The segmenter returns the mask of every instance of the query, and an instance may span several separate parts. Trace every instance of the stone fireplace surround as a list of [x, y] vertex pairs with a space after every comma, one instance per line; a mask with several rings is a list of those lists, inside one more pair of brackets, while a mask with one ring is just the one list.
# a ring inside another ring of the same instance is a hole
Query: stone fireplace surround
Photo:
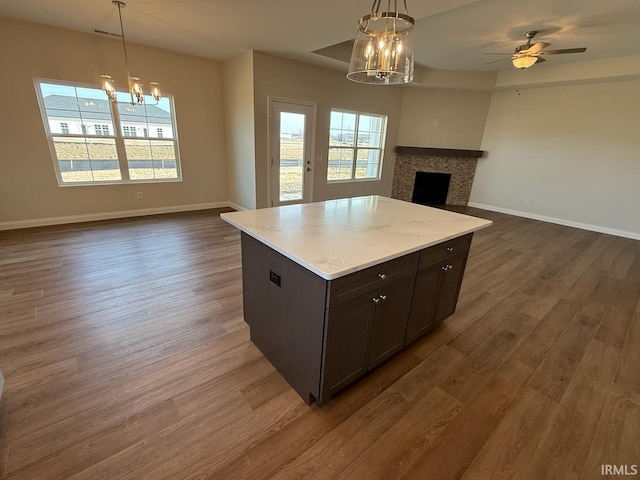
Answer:
[[483, 155], [483, 151], [468, 150], [410, 147], [398, 146], [396, 150], [396, 159], [393, 180], [391, 197], [410, 202], [412, 198], [416, 172], [451, 173], [451, 180], [447, 197], [446, 205], [467, 205], [469, 200], [478, 159]]

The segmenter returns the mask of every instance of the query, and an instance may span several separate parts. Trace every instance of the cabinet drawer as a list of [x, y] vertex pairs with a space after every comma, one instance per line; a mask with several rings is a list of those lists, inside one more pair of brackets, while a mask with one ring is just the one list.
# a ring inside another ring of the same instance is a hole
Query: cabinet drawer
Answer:
[[447, 258], [469, 250], [473, 234], [467, 234], [467, 235], [450, 240], [428, 248], [420, 252], [419, 270], [426, 268]]
[[375, 290], [396, 280], [416, 273], [420, 254], [416, 252], [366, 269], [331, 281], [329, 282], [328, 289], [327, 308], [332, 308], [372, 290]]

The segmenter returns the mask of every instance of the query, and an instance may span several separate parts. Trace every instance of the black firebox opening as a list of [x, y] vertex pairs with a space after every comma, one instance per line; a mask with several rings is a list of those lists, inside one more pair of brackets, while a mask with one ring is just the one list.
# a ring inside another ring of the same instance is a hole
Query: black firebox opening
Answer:
[[412, 198], [412, 202], [424, 205], [445, 205], [449, 188], [451, 174], [446, 173], [416, 172], [413, 194]]

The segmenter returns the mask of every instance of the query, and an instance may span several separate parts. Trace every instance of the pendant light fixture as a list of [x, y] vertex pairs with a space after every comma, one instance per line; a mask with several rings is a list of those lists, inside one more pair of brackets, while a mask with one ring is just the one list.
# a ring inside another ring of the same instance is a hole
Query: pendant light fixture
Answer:
[[[121, 10], [127, 5], [121, 1], [115, 0], [111, 3], [116, 6], [118, 10], [121, 34], [128, 85], [132, 105], [140, 105], [144, 103], [144, 96], [143, 85], [140, 78], [136, 76], [131, 76], [129, 71], [127, 51], [126, 43], [123, 24]], [[108, 97], [112, 102], [117, 103], [116, 91], [112, 77], [109, 75], [102, 75], [102, 87]], [[161, 97], [161, 91], [157, 82], [150, 82], [150, 94], [155, 100], [157, 104]]]
[[370, 13], [360, 19], [351, 57], [347, 78], [355, 82], [385, 85], [402, 84], [410, 82], [414, 79], [414, 62], [413, 39], [412, 35], [415, 21], [408, 13], [406, 0], [403, 0], [404, 8], [404, 13], [399, 12], [397, 6], [397, 0], [387, 0], [386, 11], [381, 11], [381, 0], [374, 0]]

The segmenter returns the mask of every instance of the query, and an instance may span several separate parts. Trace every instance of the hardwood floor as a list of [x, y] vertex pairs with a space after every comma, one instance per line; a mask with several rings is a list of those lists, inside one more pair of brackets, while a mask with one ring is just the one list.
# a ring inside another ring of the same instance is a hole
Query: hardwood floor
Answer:
[[7, 381], [0, 405], [0, 477], [8, 479], [362, 479], [601, 479], [600, 464], [640, 465], [640, 242], [470, 208], [461, 210], [494, 221], [494, 226], [475, 235], [456, 314], [431, 333], [324, 406], [306, 406], [249, 340], [248, 328], [243, 321], [239, 232], [219, 219], [220, 210], [6, 232], [0, 232], [0, 367]]

